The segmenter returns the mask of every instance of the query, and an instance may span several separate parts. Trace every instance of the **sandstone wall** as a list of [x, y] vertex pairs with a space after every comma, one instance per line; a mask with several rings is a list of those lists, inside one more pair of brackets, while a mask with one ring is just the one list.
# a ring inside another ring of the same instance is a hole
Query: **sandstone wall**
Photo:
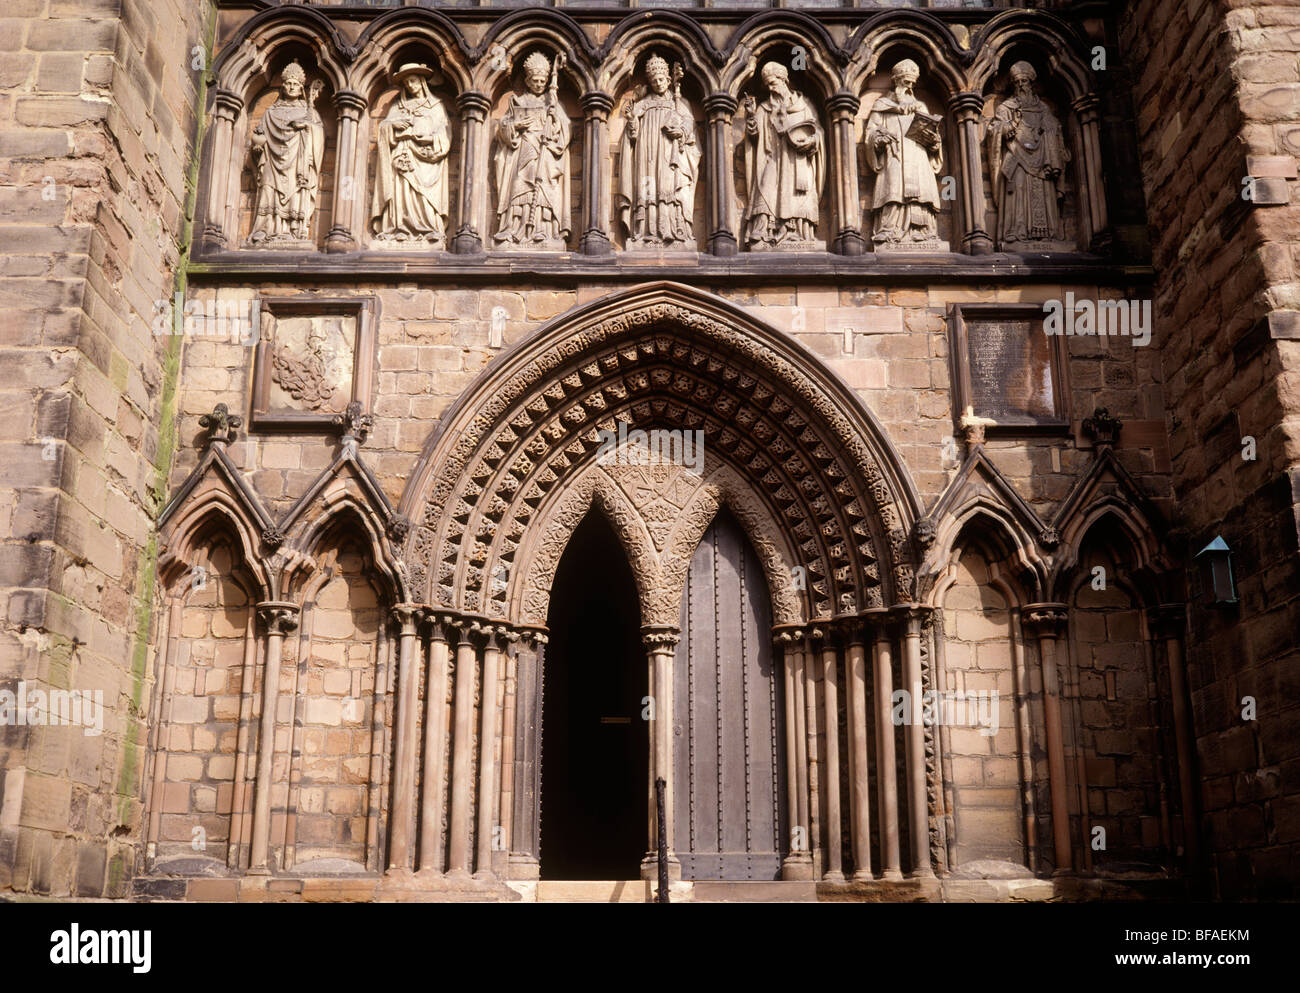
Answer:
[[[1135, 5], [1121, 26], [1125, 61], [1135, 68], [1134, 94], [1157, 281], [1157, 323], [1165, 328], [1161, 351], [1181, 547], [1190, 558], [1220, 533], [1232, 550], [1240, 604], [1220, 610], [1197, 601], [1189, 607], [1188, 659], [1205, 807], [1204, 825], [1215, 891], [1225, 897], [1293, 895], [1300, 876], [1300, 636], [1300, 557], [1297, 541], [1300, 488], [1300, 209], [1295, 202], [1295, 157], [1300, 150], [1300, 12], [1293, 4], [1243, 0], [1146, 0]], [[1255, 202], [1242, 200], [1244, 176], [1257, 176]], [[1258, 720], [1243, 720], [1243, 697], [1257, 700]], [[1256, 459], [1243, 459], [1246, 437], [1255, 439]], [[1191, 593], [1201, 592], [1199, 578], [1189, 571]]]
[[0, 733], [0, 888], [64, 896], [122, 896], [133, 870], [132, 840], [140, 828], [140, 781], [145, 751], [153, 572], [151, 530], [158, 496], [156, 465], [167, 465], [172, 447], [168, 340], [151, 335], [156, 301], [171, 298], [181, 251], [200, 73], [190, 66], [206, 44], [208, 4], [198, 0], [9, 0], [0, 19], [0, 303], [5, 315], [0, 332], [0, 591], [0, 686], [103, 692], [103, 733], [87, 735], [82, 727], [8, 725]]

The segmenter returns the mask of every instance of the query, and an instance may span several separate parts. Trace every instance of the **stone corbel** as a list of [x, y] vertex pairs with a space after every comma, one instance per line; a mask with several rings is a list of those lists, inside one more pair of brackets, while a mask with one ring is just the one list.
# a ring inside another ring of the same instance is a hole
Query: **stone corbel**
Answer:
[[605, 92], [591, 91], [583, 95], [581, 101], [584, 113], [584, 134], [583, 193], [581, 207], [583, 233], [580, 240], [579, 249], [583, 255], [600, 256], [612, 254], [613, 248], [607, 227], [611, 206], [608, 182], [608, 116], [613, 107], [613, 99]]
[[209, 162], [209, 185], [207, 193], [207, 219], [204, 227], [202, 241], [204, 250], [224, 250], [229, 247], [230, 232], [226, 232], [226, 220], [230, 204], [230, 180], [233, 169], [232, 156], [234, 125], [244, 108], [244, 102], [237, 94], [225, 89], [217, 89], [214, 99], [211, 146]]
[[336, 94], [334, 99], [339, 115], [333, 200], [333, 225], [325, 240], [326, 252], [337, 253], [355, 251], [359, 246], [353, 224], [359, 202], [364, 200], [364, 185], [356, 174], [357, 146], [360, 118], [368, 104], [360, 94], [345, 90]]
[[973, 255], [987, 255], [994, 251], [993, 240], [985, 229], [985, 205], [979, 136], [979, 124], [983, 106], [983, 97], [973, 92], [962, 92], [953, 96], [949, 102], [949, 108], [956, 118], [958, 129], [958, 157], [960, 164], [960, 192], [961, 214], [964, 227], [961, 244], [963, 252]]
[[839, 91], [832, 96], [828, 103], [831, 120], [832, 193], [836, 232], [832, 242], [832, 250], [839, 254], [853, 256], [865, 254], [868, 245], [861, 231], [861, 213], [857, 164], [857, 151], [854, 139], [854, 126], [860, 105], [859, 98], [847, 91]]
[[461, 116], [461, 177], [459, 207], [459, 226], [450, 248], [456, 254], [476, 254], [484, 251], [484, 236], [487, 199], [487, 163], [484, 156], [486, 140], [486, 123], [491, 101], [483, 94], [476, 91], [466, 91], [457, 98]]
[[707, 97], [704, 104], [707, 118], [706, 163], [708, 182], [707, 210], [708, 214], [708, 251], [715, 256], [727, 257], [737, 255], [739, 248], [731, 217], [732, 191], [732, 178], [729, 142], [731, 120], [737, 108], [737, 100], [726, 92], [714, 92]]

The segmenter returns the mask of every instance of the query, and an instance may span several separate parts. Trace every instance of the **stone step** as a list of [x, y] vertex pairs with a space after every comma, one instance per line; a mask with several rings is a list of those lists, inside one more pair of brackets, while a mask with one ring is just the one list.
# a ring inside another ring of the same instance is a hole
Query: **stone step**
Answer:
[[542, 880], [536, 884], [536, 903], [645, 903], [649, 900], [651, 882], [639, 880], [580, 880], [576, 881]]
[[804, 902], [817, 903], [816, 887], [814, 881], [778, 881], [770, 880], [746, 881], [695, 880], [693, 887], [693, 902], [699, 903], [736, 902], [779, 902], [783, 903]]

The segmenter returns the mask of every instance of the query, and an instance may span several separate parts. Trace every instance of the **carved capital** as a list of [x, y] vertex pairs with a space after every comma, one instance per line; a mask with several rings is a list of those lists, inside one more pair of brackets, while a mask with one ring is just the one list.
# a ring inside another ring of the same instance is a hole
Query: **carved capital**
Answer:
[[233, 92], [223, 88], [216, 90], [214, 97], [214, 106], [213, 113], [215, 118], [233, 122], [244, 108], [244, 100]]
[[340, 112], [341, 117], [355, 121], [358, 120], [367, 107], [367, 101], [358, 93], [348, 90], [341, 90], [334, 97], [334, 101]]
[[982, 113], [984, 100], [980, 94], [968, 91], [964, 91], [953, 95], [948, 102], [949, 109], [961, 124], [977, 122]]
[[1085, 434], [1099, 447], [1111, 447], [1117, 442], [1123, 425], [1120, 419], [1111, 415], [1107, 408], [1097, 408], [1091, 417], [1084, 419], [1082, 423], [1082, 428]]
[[904, 630], [907, 635], [919, 635], [922, 629], [933, 622], [934, 608], [920, 603], [904, 603], [896, 605], [890, 609], [893, 617], [904, 626]]
[[1061, 603], [1039, 603], [1027, 605], [1021, 610], [1021, 623], [1026, 632], [1038, 638], [1058, 637], [1062, 634], [1068, 621], [1069, 612], [1068, 605]]
[[391, 610], [392, 619], [399, 626], [401, 637], [415, 637], [425, 609], [423, 605], [412, 603], [401, 603], [393, 606]]
[[873, 638], [888, 638], [892, 623], [892, 616], [891, 609], [887, 607], [873, 607], [865, 610], [860, 615], [865, 624], [871, 629]]
[[1087, 93], [1075, 99], [1072, 103], [1073, 109], [1078, 113], [1081, 124], [1087, 124], [1094, 123], [1098, 118], [1100, 103], [1099, 97], [1094, 93]]
[[589, 91], [581, 97], [581, 104], [588, 120], [594, 118], [601, 120], [605, 120], [612, 109], [614, 102], [612, 97], [602, 91]]
[[651, 653], [666, 652], [672, 652], [676, 647], [680, 639], [680, 629], [674, 626], [648, 626], [641, 629], [642, 642]]
[[218, 403], [211, 413], [202, 415], [199, 419], [199, 425], [207, 430], [207, 441], [209, 445], [216, 443], [224, 444], [234, 441], [237, 429], [243, 425], [242, 416], [230, 414], [227, 405], [223, 403]]
[[539, 626], [521, 626], [516, 629], [522, 644], [527, 647], [534, 648], [547, 643], [549, 639], [547, 629]]
[[300, 609], [298, 605], [291, 602], [277, 601], [266, 601], [256, 606], [258, 616], [262, 623], [267, 634], [282, 637], [297, 629]]
[[471, 90], [460, 94], [457, 100], [458, 107], [462, 114], [471, 120], [484, 121], [491, 104], [489, 98], [483, 93]]
[[1167, 603], [1148, 608], [1148, 619], [1151, 630], [1159, 638], [1168, 640], [1182, 637], [1186, 629], [1186, 608], [1185, 604]]
[[773, 641], [775, 646], [785, 648], [793, 645], [797, 646], [803, 641], [805, 630], [803, 625], [794, 624], [777, 626], [773, 630]]
[[420, 611], [418, 617], [419, 622], [423, 627], [427, 638], [432, 641], [446, 642], [450, 640], [449, 633], [455, 621], [456, 615], [452, 612], [439, 610], [431, 607], [423, 607]]
[[704, 101], [704, 108], [710, 120], [725, 120], [734, 115], [738, 105], [736, 99], [728, 93], [720, 91], [709, 94]]
[[832, 95], [827, 102], [827, 107], [834, 120], [852, 120], [856, 115], [860, 106], [860, 99], [855, 95], [848, 91], [841, 90]]

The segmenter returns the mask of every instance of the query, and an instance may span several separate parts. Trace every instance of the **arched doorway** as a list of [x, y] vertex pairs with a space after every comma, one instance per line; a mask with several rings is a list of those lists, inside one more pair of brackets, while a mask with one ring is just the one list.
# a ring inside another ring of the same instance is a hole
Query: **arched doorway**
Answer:
[[612, 528], [599, 513], [589, 513], [574, 533], [562, 557], [553, 584], [547, 624], [551, 634], [543, 672], [543, 695], [540, 870], [543, 879], [636, 879], [646, 848], [648, 753], [647, 724], [642, 718], [643, 699], [647, 694], [647, 671], [639, 635], [639, 612], [635, 581]]

